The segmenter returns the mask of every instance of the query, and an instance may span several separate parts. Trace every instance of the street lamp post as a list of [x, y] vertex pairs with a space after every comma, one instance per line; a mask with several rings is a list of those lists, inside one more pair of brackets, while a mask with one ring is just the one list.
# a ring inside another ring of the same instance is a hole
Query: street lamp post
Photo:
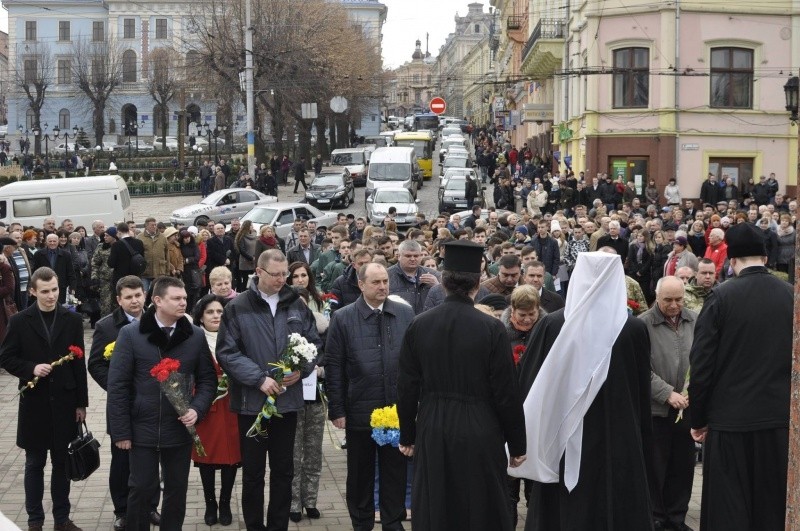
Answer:
[[224, 136], [227, 129], [227, 125], [221, 124], [223, 125], [218, 125], [214, 128], [213, 132], [215, 152], [215, 163], [219, 165], [218, 146], [218, 140], [219, 136]]
[[[65, 177], [69, 177], [69, 141], [69, 132], [66, 128], [64, 131], [65, 147]], [[73, 133], [73, 150], [76, 155], [77, 153], [77, 148], [76, 141], [79, 131], [78, 125], [72, 127]], [[54, 128], [54, 133], [60, 131], [58, 127]]]
[[26, 128], [24, 129], [25, 139], [24, 144], [22, 141], [21, 136], [23, 133], [23, 126], [20, 124], [18, 128], [20, 135], [20, 151], [28, 155], [29, 147], [29, 135], [30, 131]]
[[[800, 274], [798, 267], [800, 263], [800, 247], [796, 241], [795, 246], [794, 281], [794, 296], [793, 339], [789, 439], [789, 447], [787, 483], [786, 517], [785, 528], [793, 530], [800, 528], [800, 461], [800, 400], [800, 285], [798, 281]], [[798, 121], [798, 113], [800, 94], [800, 77], [792, 76], [784, 86], [786, 105], [786, 110], [790, 112], [790, 120], [792, 125], [796, 125]], [[796, 178], [796, 195], [800, 202], [800, 184]]]
[[102, 145], [97, 145], [95, 148], [96, 154], [96, 158], [94, 166], [95, 168], [99, 168], [100, 163], [101, 159], [101, 156], [103, 148]]

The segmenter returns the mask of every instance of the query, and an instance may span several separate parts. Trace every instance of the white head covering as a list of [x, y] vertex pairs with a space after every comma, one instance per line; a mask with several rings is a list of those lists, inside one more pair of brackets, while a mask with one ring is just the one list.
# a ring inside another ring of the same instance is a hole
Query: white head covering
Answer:
[[[524, 403], [527, 438], [527, 460], [520, 467], [507, 469], [510, 475], [528, 478], [545, 483], [557, 483], [559, 479], [559, 466], [561, 458], [565, 453], [565, 485], [570, 492], [578, 482], [580, 467], [584, 416], [607, 378], [612, 348], [627, 318], [625, 278], [622, 263], [618, 255], [601, 252], [585, 252], [579, 254], [570, 283], [564, 312], [565, 322], [532, 386]], [[585, 339], [591, 337], [591, 345]]]

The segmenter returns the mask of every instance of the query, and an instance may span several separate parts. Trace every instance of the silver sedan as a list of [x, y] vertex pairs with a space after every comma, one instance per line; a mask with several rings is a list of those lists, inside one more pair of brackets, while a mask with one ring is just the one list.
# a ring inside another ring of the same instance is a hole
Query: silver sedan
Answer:
[[205, 198], [199, 203], [177, 209], [170, 215], [170, 220], [173, 224], [194, 225], [201, 220], [227, 223], [236, 218], [240, 218], [256, 206], [278, 202], [276, 197], [263, 194], [255, 190], [243, 188], [231, 188], [214, 192]]

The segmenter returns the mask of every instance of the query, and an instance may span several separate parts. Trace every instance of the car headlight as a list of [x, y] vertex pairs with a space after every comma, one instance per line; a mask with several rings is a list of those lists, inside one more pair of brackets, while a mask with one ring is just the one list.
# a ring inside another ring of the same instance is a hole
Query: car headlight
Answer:
[[305, 197], [308, 198], [312, 198], [314, 197], [313, 193], [309, 192], [306, 192]]
[[339, 197], [343, 195], [344, 194], [344, 190], [337, 190], [334, 194], [333, 198], [334, 197]]

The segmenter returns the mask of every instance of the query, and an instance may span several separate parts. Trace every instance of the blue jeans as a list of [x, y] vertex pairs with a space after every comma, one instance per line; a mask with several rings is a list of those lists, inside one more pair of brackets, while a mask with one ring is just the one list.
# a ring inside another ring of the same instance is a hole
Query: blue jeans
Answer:
[[[34, 524], [39, 525], [44, 522], [45, 516], [43, 508], [44, 484], [44, 468], [46, 464], [48, 449], [29, 449], [24, 451], [26, 458], [25, 462], [24, 477], [25, 503], [29, 525]], [[56, 450], [50, 450], [51, 464], [51, 484], [50, 489], [53, 506], [52, 513], [56, 524], [65, 524], [69, 519], [71, 505], [69, 500], [70, 486], [70, 481], [66, 473], [66, 448]]]

